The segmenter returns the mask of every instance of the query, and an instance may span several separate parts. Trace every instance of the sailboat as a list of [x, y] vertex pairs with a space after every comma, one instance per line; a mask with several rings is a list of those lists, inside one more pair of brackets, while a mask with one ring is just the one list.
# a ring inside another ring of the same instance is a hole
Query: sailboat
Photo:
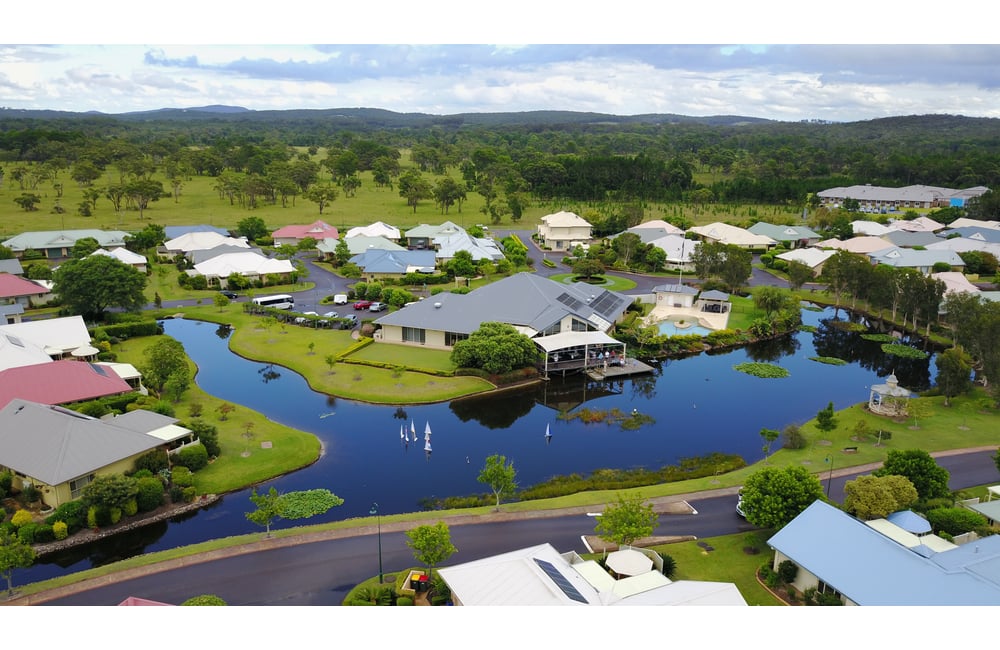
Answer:
[[412, 442], [416, 442], [417, 438], [415, 426], [415, 425], [412, 419], [411, 421], [410, 430], [412, 437]]
[[424, 451], [430, 453], [432, 451], [431, 444], [429, 439], [425, 440]]
[[551, 438], [552, 433], [551, 435], [550, 431], [549, 426], [547, 423], [545, 433], [545, 437], [546, 439]]
[[431, 434], [431, 430], [428, 421], [425, 428], [425, 434], [424, 438], [426, 443], [428, 447], [429, 446]]
[[408, 442], [406, 435], [405, 436], [403, 425], [401, 425], [400, 433], [400, 437], [404, 442]]

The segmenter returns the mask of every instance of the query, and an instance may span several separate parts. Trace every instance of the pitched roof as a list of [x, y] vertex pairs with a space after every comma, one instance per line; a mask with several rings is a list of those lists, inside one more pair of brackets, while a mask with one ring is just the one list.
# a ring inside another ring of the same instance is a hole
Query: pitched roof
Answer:
[[906, 247], [910, 248], [919, 246], [924, 247], [939, 242], [941, 239], [931, 232], [920, 231], [894, 230], [885, 233], [880, 237], [895, 246]]
[[397, 251], [393, 250], [371, 249], [349, 259], [366, 273], [402, 274], [424, 270], [433, 270], [435, 266], [435, 250], [416, 250], [412, 251], [404, 249]]
[[310, 224], [306, 225], [293, 224], [282, 227], [272, 232], [272, 239], [284, 238], [288, 238], [301, 240], [310, 237], [318, 241], [326, 238], [335, 239], [339, 238], [339, 236], [337, 228], [328, 224], [321, 220], [318, 220]]
[[821, 191], [816, 194], [821, 198], [830, 198], [837, 199], [852, 198], [863, 202], [868, 201], [897, 201], [904, 202], [908, 201], [929, 202], [957, 197], [968, 198], [981, 195], [988, 189], [984, 187], [977, 187], [962, 189], [955, 189], [922, 185], [912, 185], [900, 188], [896, 188], [868, 185], [854, 185], [847, 187], [838, 187]]
[[864, 523], [828, 504], [817, 500], [797, 517], [771, 537], [768, 544], [856, 603], [863, 605], [1000, 605], [1000, 536], [992, 536], [943, 552], [930, 552], [927, 558], [916, 550], [901, 545]]
[[93, 418], [56, 406], [44, 405], [21, 399], [14, 399], [0, 411], [0, 464], [50, 485], [56, 485], [89, 474], [118, 461], [150, 450], [162, 444], [161, 440], [149, 435], [132, 431], [108, 421]]
[[820, 235], [806, 226], [786, 225], [777, 225], [764, 222], [758, 222], [751, 226], [748, 231], [755, 234], [769, 237], [777, 241], [795, 241], [805, 239], [819, 239]]
[[130, 236], [128, 232], [116, 230], [107, 231], [96, 229], [78, 229], [76, 230], [42, 231], [31, 231], [22, 233], [4, 241], [3, 245], [16, 252], [20, 252], [29, 249], [39, 250], [53, 248], [72, 247], [78, 239], [89, 238], [95, 239], [102, 248], [124, 247], [126, 238]]
[[541, 220], [550, 227], [591, 227], [591, 224], [575, 213], [567, 211], [561, 211], [556, 213], [550, 214], [542, 217]]
[[673, 283], [668, 283], [655, 286], [652, 289], [653, 292], [662, 293], [669, 293], [689, 295], [696, 295], [699, 293], [699, 289], [675, 282]]
[[776, 244], [775, 240], [768, 236], [753, 233], [745, 229], [720, 222], [716, 222], [703, 226], [697, 226], [690, 228], [688, 232], [692, 232], [709, 239], [725, 244], [730, 244], [740, 246], [772, 246]]
[[947, 237], [953, 234], [957, 234], [961, 237], [991, 243], [1000, 243], [1000, 230], [992, 228], [982, 227], [959, 227], [950, 229], [940, 234]]
[[887, 240], [877, 236], [858, 236], [847, 240], [830, 239], [819, 242], [814, 246], [817, 248], [829, 248], [846, 251], [859, 254], [866, 254], [887, 248], [891, 245]]
[[373, 237], [384, 237], [391, 240], [397, 240], [401, 238], [400, 230], [396, 227], [392, 226], [380, 221], [377, 221], [367, 226], [355, 227], [348, 230], [344, 238], [351, 238], [360, 236]]
[[229, 231], [225, 229], [203, 224], [198, 225], [178, 226], [164, 226], [165, 237], [169, 240], [177, 238], [187, 233], [194, 232], [214, 232], [223, 236], [229, 236]]
[[11, 258], [9, 259], [0, 259], [0, 273], [8, 273], [14, 275], [22, 275], [24, 271], [20, 261], [16, 258]]
[[221, 245], [208, 249], [192, 250], [186, 255], [191, 262], [196, 265], [223, 254], [232, 253], [241, 253], [252, 252], [263, 256], [261, 248], [251, 247], [250, 248], [228, 244]]
[[145, 256], [133, 252], [123, 247], [114, 249], [110, 251], [103, 249], [97, 249], [90, 255], [101, 255], [111, 257], [129, 265], [146, 264], [148, 261]]
[[919, 250], [896, 247], [889, 248], [871, 253], [870, 257], [878, 263], [899, 267], [916, 268], [933, 267], [934, 263], [943, 262], [953, 267], [964, 267], [965, 263], [956, 252], [948, 250]]
[[921, 216], [910, 220], [902, 219], [893, 219], [890, 223], [893, 227], [902, 230], [913, 232], [933, 232], [944, 228], [944, 225], [926, 216]]
[[[406, 248], [382, 236], [356, 235], [345, 239], [348, 249], [352, 255], [357, 255], [369, 250], [400, 251], [406, 251]], [[324, 252], [335, 253], [338, 240], [327, 239], [317, 245], [317, 249]]]
[[466, 295], [443, 293], [377, 319], [376, 323], [471, 334], [484, 322], [498, 321], [540, 332], [553, 326], [567, 316], [572, 315], [601, 331], [607, 331], [633, 301], [631, 297], [582, 283], [562, 284], [531, 273], [519, 273], [475, 290]]
[[49, 289], [43, 287], [29, 280], [7, 273], [0, 273], [0, 298], [12, 298], [26, 296], [30, 296], [50, 293]]
[[665, 235], [665, 236], [645, 242], [646, 243], [658, 247], [666, 253], [666, 261], [673, 263], [690, 263], [692, 254], [701, 246], [699, 241], [686, 239], [683, 235]]
[[19, 398], [43, 404], [63, 404], [130, 392], [133, 388], [109, 368], [82, 361], [70, 360], [58, 360], [0, 370], [0, 408], [14, 399]]
[[243, 275], [261, 275], [290, 273], [295, 270], [291, 260], [272, 259], [251, 251], [236, 253], [228, 253], [217, 256], [195, 265], [193, 269], [204, 276], [226, 277], [232, 273]]
[[809, 247], [811, 248], [796, 249], [779, 254], [775, 257], [788, 262], [795, 261], [799, 262], [813, 269], [822, 264], [837, 253], [835, 251]]
[[242, 248], [250, 248], [250, 245], [245, 238], [232, 238], [213, 231], [192, 231], [169, 240], [164, 243], [164, 249], [171, 251], [182, 251], [186, 253], [196, 250], [210, 249], [222, 245], [230, 245]]
[[77, 315], [65, 317], [22, 322], [13, 324], [0, 325], [0, 333], [9, 334], [31, 344], [40, 349], [47, 351], [51, 350], [53, 354], [65, 354], [90, 343], [90, 335], [82, 316]]
[[[684, 230], [662, 220], [652, 220], [630, 228], [624, 231], [625, 232], [637, 235], [644, 244], [648, 244], [667, 236], [683, 236]], [[623, 233], [619, 233], [616, 237]]]

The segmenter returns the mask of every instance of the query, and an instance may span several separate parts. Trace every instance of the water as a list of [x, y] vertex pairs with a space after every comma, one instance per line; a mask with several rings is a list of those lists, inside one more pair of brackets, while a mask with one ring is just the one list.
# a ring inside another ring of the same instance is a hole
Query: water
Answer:
[[705, 336], [711, 333], [713, 330], [697, 325], [690, 325], [686, 327], [678, 327], [675, 322], [667, 320], [659, 323], [658, 328], [660, 334], [669, 336], [690, 335], [694, 335]]
[[[810, 419], [831, 400], [837, 410], [868, 399], [870, 386], [894, 371], [903, 386], [917, 390], [928, 387], [932, 360], [899, 359], [882, 354], [878, 344], [824, 324], [833, 311], [803, 312], [804, 323], [820, 326], [816, 334], [803, 332], [744, 348], [659, 363], [654, 374], [598, 383], [583, 377], [555, 378], [530, 389], [431, 405], [398, 407], [363, 404], [314, 393], [300, 376], [282, 367], [248, 361], [228, 351], [228, 331], [213, 324], [182, 320], [166, 320], [165, 332], [181, 341], [199, 369], [196, 379], [201, 388], [225, 400], [263, 412], [274, 421], [316, 434], [323, 442], [324, 455], [313, 465], [260, 486], [286, 491], [326, 488], [345, 499], [345, 504], [307, 522], [316, 523], [366, 515], [375, 501], [383, 514], [420, 510], [422, 498], [486, 493], [487, 488], [475, 480], [486, 456], [499, 452], [515, 463], [519, 485], [528, 486], [557, 475], [587, 473], [604, 468], [662, 467], [684, 458], [715, 452], [736, 453], [753, 463], [762, 457], [760, 431]], [[18, 583], [31, 582], [140, 554], [216, 538], [260, 531], [259, 527], [246, 520], [245, 513], [254, 509], [243, 489], [196, 513], [44, 559], [32, 568], [14, 573]], [[558, 420], [559, 411], [581, 408], [635, 410], [655, 418], [655, 424], [630, 432], [611, 425]], [[760, 379], [732, 370], [733, 365], [746, 361], [776, 362], [792, 373], [786, 379]], [[399, 437], [400, 424], [415, 424], [419, 440], [404, 446]], [[810, 361], [809, 356], [835, 356], [851, 362], [844, 367]], [[430, 423], [433, 453], [424, 454], [424, 428]], [[302, 523], [277, 520], [275, 529]], [[257, 430], [255, 440], [266, 440], [266, 431]], [[546, 425], [553, 436], [546, 442]]]

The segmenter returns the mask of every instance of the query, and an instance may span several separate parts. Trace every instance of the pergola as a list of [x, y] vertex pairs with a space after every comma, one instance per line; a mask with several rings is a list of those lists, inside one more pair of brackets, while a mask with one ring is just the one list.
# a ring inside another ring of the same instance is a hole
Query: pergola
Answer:
[[573, 370], [584, 370], [591, 367], [603, 366], [608, 359], [625, 360], [626, 345], [601, 331], [590, 331], [588, 332], [564, 332], [548, 336], [534, 338], [533, 341], [545, 354], [541, 369], [545, 375], [551, 372], [565, 372]]

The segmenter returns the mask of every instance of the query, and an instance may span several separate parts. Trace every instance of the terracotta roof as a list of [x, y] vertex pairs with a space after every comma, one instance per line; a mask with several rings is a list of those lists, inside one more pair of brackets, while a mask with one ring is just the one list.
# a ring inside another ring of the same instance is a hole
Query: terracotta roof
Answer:
[[289, 238], [302, 239], [310, 237], [318, 241], [328, 238], [337, 239], [339, 236], [336, 228], [320, 220], [311, 224], [305, 225], [288, 225], [278, 229], [272, 233], [272, 238]]
[[133, 389], [110, 368], [74, 360], [62, 360], [55, 362], [16, 367], [0, 371], [0, 409], [12, 400], [18, 398], [44, 404], [63, 404], [105, 396], [126, 393]]

